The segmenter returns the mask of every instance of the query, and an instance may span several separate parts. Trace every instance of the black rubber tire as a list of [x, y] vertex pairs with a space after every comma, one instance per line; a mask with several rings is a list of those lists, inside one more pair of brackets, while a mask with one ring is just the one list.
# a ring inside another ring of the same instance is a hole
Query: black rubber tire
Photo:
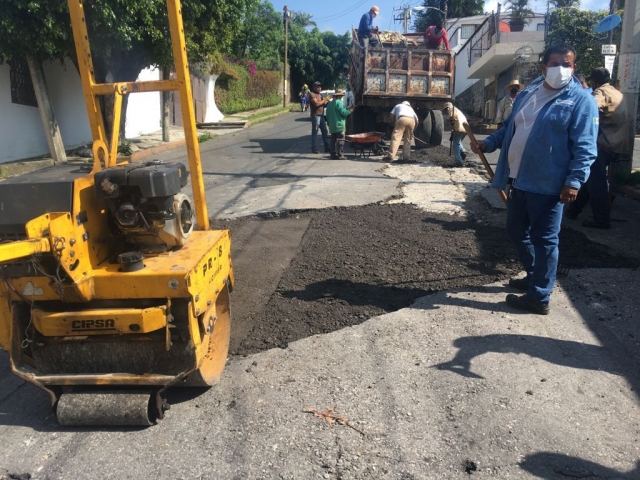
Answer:
[[418, 140], [414, 140], [414, 149], [419, 150], [426, 148], [429, 142], [431, 133], [431, 121], [428, 113], [427, 116], [423, 123], [415, 131], [415, 136]]
[[432, 123], [431, 126], [431, 132], [430, 139], [429, 143], [433, 146], [438, 146], [442, 144], [443, 137], [444, 133], [444, 118], [441, 110], [431, 110], [430, 115]]

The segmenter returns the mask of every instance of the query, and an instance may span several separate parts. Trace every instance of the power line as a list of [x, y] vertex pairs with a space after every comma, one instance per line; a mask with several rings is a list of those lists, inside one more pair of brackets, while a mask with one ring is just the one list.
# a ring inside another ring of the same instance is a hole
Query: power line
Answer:
[[370, 0], [361, 0], [361, 1], [341, 12], [335, 13], [331, 15], [325, 17], [321, 17], [317, 19], [311, 19], [314, 21], [322, 21], [324, 22], [334, 20], [360, 7], [364, 4]]

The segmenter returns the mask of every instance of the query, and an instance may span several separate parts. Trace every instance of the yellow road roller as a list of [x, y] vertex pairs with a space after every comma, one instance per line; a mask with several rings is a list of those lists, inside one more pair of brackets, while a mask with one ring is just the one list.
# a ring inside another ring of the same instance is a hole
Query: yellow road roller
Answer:
[[[61, 425], [151, 425], [163, 417], [168, 406], [161, 394], [172, 386], [206, 387], [215, 384], [223, 371], [228, 351], [230, 329], [229, 294], [233, 285], [229, 230], [210, 230], [206, 204], [179, 0], [166, 0], [177, 78], [169, 80], [99, 84], [95, 81], [82, 0], [68, 0], [81, 78], [93, 140], [93, 163], [64, 163], [0, 182], [0, 313], [0, 346], [9, 353], [13, 373], [47, 391]], [[119, 125], [123, 95], [128, 93], [172, 90], [179, 91], [189, 164], [157, 162], [132, 163], [118, 159], [118, 128], [106, 139], [99, 96], [113, 96], [114, 125]], [[191, 181], [193, 201], [181, 191]]]

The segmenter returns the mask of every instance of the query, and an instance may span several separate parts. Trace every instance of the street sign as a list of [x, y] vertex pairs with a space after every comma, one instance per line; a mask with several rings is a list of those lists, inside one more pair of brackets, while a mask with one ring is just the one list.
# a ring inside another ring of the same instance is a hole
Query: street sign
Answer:
[[616, 53], [616, 45], [614, 44], [604, 44], [603, 46], [602, 44], [601, 54], [604, 55], [615, 55]]
[[622, 93], [640, 93], [640, 54], [634, 53], [626, 53], [620, 55], [619, 71], [620, 87]]
[[604, 18], [598, 23], [594, 29], [595, 33], [602, 33], [607, 32], [618, 26], [621, 22], [621, 16], [614, 14], [613, 15], [609, 15]]
[[605, 68], [609, 71], [610, 74], [612, 74], [615, 62], [616, 55], [605, 55], [605, 59], [604, 64]]

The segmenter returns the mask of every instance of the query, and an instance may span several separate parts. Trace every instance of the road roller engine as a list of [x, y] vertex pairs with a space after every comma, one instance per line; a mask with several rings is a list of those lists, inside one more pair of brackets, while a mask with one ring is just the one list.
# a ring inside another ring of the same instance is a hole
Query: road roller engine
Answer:
[[[12, 372], [48, 392], [60, 425], [153, 425], [169, 407], [162, 394], [170, 387], [204, 387], [216, 384], [225, 366], [229, 344], [229, 294], [233, 285], [229, 230], [210, 230], [206, 204], [179, 0], [166, 0], [176, 73], [174, 80], [99, 84], [95, 81], [82, 0], [68, 0], [80, 73], [92, 136], [93, 164], [66, 162], [0, 182], [0, 346], [9, 354]], [[114, 126], [119, 124], [123, 95], [128, 93], [176, 90], [180, 96], [188, 163], [154, 161], [136, 164], [117, 158], [118, 128], [107, 140], [98, 96], [112, 94]], [[193, 200], [181, 191], [190, 183]]]

